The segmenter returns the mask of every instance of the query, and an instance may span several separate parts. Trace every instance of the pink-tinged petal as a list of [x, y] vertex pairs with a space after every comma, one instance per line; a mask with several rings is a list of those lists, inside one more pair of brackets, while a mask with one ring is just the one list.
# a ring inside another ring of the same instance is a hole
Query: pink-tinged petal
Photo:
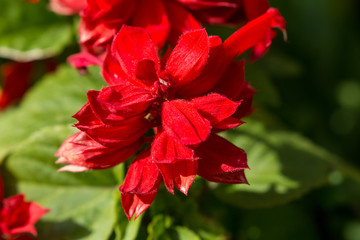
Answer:
[[34, 202], [25, 202], [25, 198], [23, 194], [19, 194], [5, 199], [3, 201], [3, 206], [0, 210], [1, 228], [1, 233], [5, 235], [12, 235], [28, 233], [33, 234], [34, 236], [38, 235], [34, 226], [37, 221], [45, 214], [49, 211], [49, 210], [42, 207]]
[[93, 110], [100, 119], [106, 124], [117, 124], [117, 122], [141, 114], [145, 115], [145, 110], [149, 108], [157, 96], [154, 95], [150, 92], [138, 87], [129, 85], [127, 86], [122, 85], [113, 86], [104, 88], [100, 91], [91, 90], [87, 93], [90, 105]]
[[159, 50], [163, 47], [166, 41], [170, 31], [170, 25], [168, 20], [163, 2], [163, 0], [151, 0], [153, 1], [145, 0], [138, 0], [137, 4], [139, 6], [135, 11], [133, 16], [132, 25], [142, 27], [149, 32], [155, 44]]
[[95, 112], [94, 112], [89, 103], [86, 103], [80, 111], [72, 117], [76, 118], [79, 122], [73, 126], [77, 127], [80, 130], [87, 133], [88, 135], [96, 141], [106, 146], [111, 147], [124, 147], [133, 143], [137, 141], [148, 131], [150, 127], [148, 121], [144, 118], [146, 114], [138, 115], [121, 120], [116, 121], [116, 123], [108, 124], [103, 123]]
[[230, 60], [232, 60], [239, 56], [247, 50], [252, 47], [253, 47], [259, 43], [262, 43], [265, 39], [268, 45], [269, 45], [268, 37], [272, 27], [276, 27], [274, 21], [278, 22], [279, 16], [278, 10], [273, 9], [269, 9], [266, 13], [255, 19], [251, 21], [247, 24], [238, 30], [226, 40], [223, 45]]
[[163, 103], [162, 108], [162, 119], [163, 127], [168, 136], [185, 145], [192, 145], [200, 143], [206, 140], [211, 130], [211, 126], [208, 120], [201, 116], [201, 115], [191, 103], [185, 101], [177, 100], [172, 101], [167, 101]]
[[237, 147], [228, 141], [214, 134], [211, 134], [207, 141], [199, 145], [196, 149], [196, 155], [200, 157], [199, 162], [198, 171], [198, 175], [210, 181], [224, 183], [247, 183], [244, 173], [244, 169], [248, 169], [247, 161], [247, 157], [245, 151]]
[[226, 119], [235, 113], [241, 102], [235, 102], [221, 95], [215, 93], [205, 96], [192, 99], [191, 102], [202, 116], [209, 120], [212, 126]]
[[193, 17], [191, 13], [186, 10], [180, 4], [170, 1], [164, 1], [165, 6], [167, 14], [167, 16], [171, 26], [171, 31], [170, 31], [168, 39], [171, 44], [175, 45], [177, 42], [179, 37], [185, 32], [191, 30], [198, 29], [202, 28], [201, 24]]
[[207, 92], [217, 84], [226, 70], [227, 64], [224, 64], [225, 60], [225, 51], [222, 45], [222, 40], [217, 36], [209, 36], [209, 45], [210, 49], [209, 53], [209, 57], [206, 64], [204, 69], [198, 77], [192, 81], [185, 85], [177, 88], [176, 95], [180, 98], [188, 99], [194, 97], [199, 96]]
[[61, 146], [55, 156], [60, 157], [55, 163], [61, 163], [70, 164], [58, 170], [60, 171], [69, 171], [74, 172], [85, 171], [89, 169], [104, 169], [112, 167], [126, 160], [134, 154], [139, 149], [142, 144], [141, 140], [123, 148], [114, 148], [106, 147], [95, 141], [86, 134], [87, 133], [79, 132], [70, 136]]
[[9, 62], [2, 65], [0, 69], [0, 76], [3, 80], [3, 88], [0, 92], [0, 110], [4, 109], [13, 103], [22, 98], [29, 86], [32, 73], [34, 69], [34, 62], [28, 62], [24, 63], [16, 62]]
[[159, 69], [159, 61], [155, 45], [150, 36], [144, 29], [137, 27], [130, 27], [124, 25], [114, 39], [111, 50], [113, 55], [120, 64], [120, 66], [125, 73], [132, 79], [136, 79], [136, 69], [139, 62], [145, 60], [149, 60], [154, 62], [154, 67], [157, 72]]
[[247, 19], [250, 20], [252, 20], [256, 18], [265, 13], [270, 6], [267, 0], [243, 0], [244, 11]]
[[144, 211], [150, 206], [154, 199], [161, 181], [161, 175], [156, 165], [152, 159], [150, 155], [150, 150], [148, 149], [141, 153], [133, 162], [130, 166], [125, 178], [124, 182], [119, 189], [121, 193], [121, 200], [124, 211], [129, 220], [135, 215], [135, 219]]
[[[81, 172], [91, 170], [88, 168], [83, 166], [73, 165], [68, 165], [63, 167], [59, 169], [58, 168], [58, 172], [66, 171], [71, 172]], [[60, 163], [65, 161], [56, 161], [56, 163]]]
[[194, 30], [186, 33], [181, 36], [178, 43], [173, 50], [169, 58], [167, 63], [166, 70], [169, 75], [171, 79], [171, 82], [174, 87], [178, 87], [186, 84], [190, 82], [200, 75], [201, 72], [204, 68], [209, 56], [209, 39], [205, 29], [198, 30]]
[[72, 56], [69, 56], [67, 60], [69, 64], [75, 68], [79, 69], [83, 69], [89, 66], [96, 65], [100, 66], [102, 65], [102, 61], [100, 59], [93, 55], [89, 53], [83, 52], [80, 53], [71, 55]]
[[102, 69], [102, 74], [107, 83], [111, 86], [116, 85], [124, 85], [128, 84], [132, 81], [129, 77], [123, 70], [120, 66], [120, 64], [112, 54], [110, 48], [108, 48], [103, 62]]
[[187, 195], [188, 190], [195, 178], [197, 171], [197, 160], [194, 156], [194, 151], [188, 147], [175, 141], [167, 136], [166, 132], [163, 132], [157, 136], [154, 141], [151, 148], [151, 154], [153, 158], [156, 162], [162, 174], [164, 181], [165, 185], [170, 192], [174, 195], [174, 186], [178, 189], [186, 195]]
[[50, 0], [50, 5], [49, 3], [50, 10], [61, 15], [70, 15], [78, 13], [84, 9], [85, 9], [87, 5], [87, 1], [85, 0], [75, 0], [77, 1], [71, 0]]

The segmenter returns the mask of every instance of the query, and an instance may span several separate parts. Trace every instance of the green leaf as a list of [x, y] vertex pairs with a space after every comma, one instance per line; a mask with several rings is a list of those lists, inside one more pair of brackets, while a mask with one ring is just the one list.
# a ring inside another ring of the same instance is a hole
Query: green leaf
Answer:
[[172, 220], [173, 219], [168, 216], [162, 215], [156, 215], [148, 226], [148, 235], [147, 240], [168, 240], [172, 239], [169, 234], [168, 232], [170, 229], [172, 224]]
[[0, 115], [0, 130], [1, 134], [0, 143], [0, 161], [8, 153], [19, 146], [19, 143], [26, 139], [34, 132], [44, 127], [60, 124], [71, 124], [75, 122], [71, 117], [81, 108], [86, 101], [86, 92], [91, 89], [100, 89], [105, 82], [99, 74], [99, 67], [91, 68], [89, 75], [84, 76], [80, 76], [78, 72], [70, 67], [61, 66], [55, 74], [48, 75], [30, 90], [19, 107], [10, 111], [4, 113]]
[[[60, 166], [56, 165], [54, 154], [63, 140], [74, 130], [67, 126], [51, 126], [43, 129], [35, 133], [25, 141], [21, 145], [5, 162], [6, 173], [16, 179], [15, 182], [18, 192], [23, 192], [28, 200], [35, 201], [44, 207], [49, 208], [50, 212], [43, 217], [38, 227], [39, 239], [52, 239], [56, 240], [67, 239], [106, 240], [112, 232], [116, 219], [117, 214], [114, 210], [118, 200], [117, 182], [112, 170], [94, 171], [90, 171], [82, 173], [56, 172]], [[9, 189], [8, 183], [6, 186]]]
[[187, 228], [182, 226], [176, 226], [175, 229], [179, 240], [200, 240], [200, 237], [195, 234], [194, 232]]
[[73, 37], [72, 28], [72, 23], [66, 20], [67, 18], [59, 16], [54, 13], [49, 11], [45, 1], [41, 1], [36, 4], [31, 4], [25, 1], [2, 0], [1, 4], [0, 13], [2, 20], [0, 24], [0, 56], [18, 61], [31, 61], [51, 57], [61, 53], [64, 48], [71, 43]]
[[334, 171], [339, 171], [344, 174], [360, 180], [360, 173], [355, 169], [350, 167], [344, 162], [297, 134], [283, 131], [271, 131], [267, 130], [260, 124], [250, 121], [250, 123], [239, 128], [237, 130], [228, 132], [225, 136], [236, 145], [246, 150], [248, 157], [248, 162], [251, 170], [247, 170], [246, 173], [250, 185], [216, 185], [215, 194], [224, 201], [237, 206], [253, 208], [271, 206], [285, 203], [298, 198], [313, 189], [319, 187], [328, 183], [329, 179]]

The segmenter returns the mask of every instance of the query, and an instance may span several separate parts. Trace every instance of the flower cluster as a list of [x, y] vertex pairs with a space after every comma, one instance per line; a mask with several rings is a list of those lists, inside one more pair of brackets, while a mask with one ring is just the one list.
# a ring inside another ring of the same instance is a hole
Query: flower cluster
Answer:
[[[96, 40], [91, 38], [111, 26], [115, 26], [109, 36], [113, 37], [118, 27], [122, 26], [105, 54], [101, 73], [109, 85], [100, 91], [90, 90], [87, 95], [89, 101], [74, 116], [79, 122], [75, 125], [80, 131], [67, 139], [55, 155], [60, 157], [57, 162], [69, 164], [60, 170], [77, 172], [92, 169], [103, 169], [112, 167], [126, 160], [133, 155], [140, 152], [130, 166], [124, 181], [120, 187], [122, 204], [128, 218], [137, 217], [150, 206], [162, 181], [170, 192], [174, 193], [175, 187], [186, 195], [197, 174], [210, 181], [222, 183], [248, 183], [243, 172], [248, 168], [246, 152], [216, 134], [222, 131], [239, 126], [243, 123], [242, 118], [251, 113], [254, 90], [244, 79], [244, 70], [243, 61], [236, 62], [235, 59], [250, 48], [254, 48], [256, 54], [264, 52], [271, 42], [274, 26], [284, 30], [284, 21], [276, 9], [270, 9], [238, 30], [224, 42], [217, 36], [208, 36], [206, 31], [200, 28], [183, 33], [172, 50], [170, 47], [161, 59], [158, 55], [158, 48], [165, 40], [160, 37], [166, 34], [154, 34], [151, 29], [162, 32], [164, 28], [153, 25], [142, 20], [169, 20], [168, 16], [175, 17], [181, 10], [168, 14], [168, 6], [179, 8], [184, 5], [200, 11], [204, 16], [208, 16], [207, 11], [210, 3], [219, 8], [220, 1], [177, 1], [142, 1], [141, 7], [124, 8], [123, 4], [134, 5], [136, 1], [106, 1], [89, 0], [83, 15], [83, 25], [80, 29], [90, 28], [92, 32], [85, 35], [91, 46], [99, 46], [109, 40], [106, 36]], [[96, 30], [98, 25], [88, 25], [84, 22], [87, 16], [100, 22], [102, 27]], [[149, 3], [158, 7], [154, 12], [144, 10]], [[131, 18], [133, 24], [144, 28], [122, 25]], [[114, 15], [121, 16], [121, 20], [114, 20]], [[172, 30], [169, 28], [165, 31], [167, 36]], [[175, 25], [180, 21], [174, 21], [171, 26]], [[148, 14], [158, 14], [158, 17]]]
[[24, 194], [20, 194], [7, 198], [3, 199], [3, 187], [1, 177], [0, 179], [0, 239], [21, 240], [33, 239], [30, 234], [36, 236], [37, 234], [34, 224], [45, 214], [50, 210], [48, 210], [43, 208], [35, 202], [26, 202]]
[[[111, 1], [97, 0], [79, 1], [57, 0], [51, 0], [51, 8], [59, 13], [71, 13], [80, 12], [81, 19], [79, 29], [80, 42], [82, 53], [73, 55], [69, 58], [69, 62], [74, 66], [78, 68], [86, 67], [88, 65], [99, 65], [104, 58], [106, 50], [116, 34], [124, 24], [128, 25], [141, 27], [148, 31], [159, 51], [167, 41], [175, 46], [179, 37], [185, 32], [202, 28], [202, 24], [234, 24], [245, 23], [258, 17], [266, 12], [269, 7], [267, 0], [228, 0], [218, 1], [208, 0], [204, 1], [195, 0], [191, 1], [179, 0], [117, 0]], [[265, 53], [268, 46], [269, 39], [275, 36], [275, 31], [268, 36], [268, 41], [264, 44], [259, 43], [254, 50], [253, 59], [257, 59]], [[278, 27], [283, 28], [285, 23], [281, 17], [277, 21]], [[100, 61], [96, 60], [98, 57]]]

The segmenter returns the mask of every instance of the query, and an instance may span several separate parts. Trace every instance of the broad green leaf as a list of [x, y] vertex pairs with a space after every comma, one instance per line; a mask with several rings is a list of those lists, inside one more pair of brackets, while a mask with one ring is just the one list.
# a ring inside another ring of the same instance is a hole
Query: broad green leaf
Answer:
[[[151, 236], [160, 236], [172, 234], [177, 240], [179, 237], [175, 226], [181, 225], [193, 232], [203, 240], [222, 240], [228, 238], [228, 234], [223, 226], [223, 223], [218, 221], [214, 214], [214, 210], [211, 206], [217, 206], [215, 205], [207, 205], [208, 204], [214, 200], [218, 200], [214, 199], [213, 195], [206, 195], [205, 193], [207, 188], [205, 180], [199, 177], [193, 183], [187, 196], [181, 193], [173, 195], [168, 192], [165, 187], [160, 187], [156, 197], [149, 210], [153, 220], [151, 224], [148, 227], [149, 238], [157, 239]], [[170, 213], [173, 220], [172, 224], [169, 220], [166, 225], [166, 222], [167, 217], [162, 214], [164, 213]], [[200, 207], [202, 204], [205, 200], [207, 204], [204, 206]]]
[[156, 215], [148, 226], [148, 235], [147, 240], [168, 240], [172, 239], [170, 236], [169, 231], [172, 225], [172, 220], [173, 219], [168, 216], [162, 215]]
[[178, 238], [180, 240], [200, 240], [200, 237], [195, 234], [194, 232], [187, 228], [182, 226], [176, 226], [175, 228], [176, 234], [177, 232]]
[[142, 213], [135, 221], [134, 219], [130, 222], [128, 224], [127, 220], [124, 219], [126, 223], [125, 234], [122, 240], [135, 240], [138, 234], [139, 229], [142, 221], [143, 214]]
[[110, 235], [113, 229], [116, 219], [117, 214], [114, 210], [118, 200], [117, 182], [112, 170], [92, 171], [82, 173], [56, 172], [60, 166], [55, 164], [55, 160], [54, 153], [62, 142], [74, 130], [67, 126], [51, 126], [36, 132], [20, 145], [18, 149], [5, 161], [5, 167], [8, 174], [15, 178], [15, 182], [19, 192], [24, 193], [28, 200], [34, 201], [51, 210], [48, 214], [43, 217], [38, 229], [40, 239], [50, 239], [54, 240], [67, 239], [106, 240]]
[[19, 107], [11, 111], [0, 114], [0, 130], [1, 134], [0, 143], [0, 160], [10, 151], [18, 146], [20, 142], [28, 138], [34, 132], [44, 127], [60, 124], [70, 124], [75, 122], [71, 116], [75, 114], [83, 105], [86, 101], [86, 92], [91, 89], [100, 89], [105, 83], [99, 73], [99, 68], [92, 68], [89, 75], [84, 76], [80, 76], [78, 72], [70, 67], [61, 66], [55, 74], [48, 75], [30, 90]]
[[335, 170], [354, 178], [360, 181], [360, 175], [358, 171], [348, 166], [331, 154], [320, 148], [301, 136], [293, 133], [281, 131], [271, 131], [267, 130], [261, 125], [251, 121], [247, 126], [243, 126], [234, 131], [227, 133], [226, 137], [236, 145], [246, 150], [248, 157], [248, 162], [251, 170], [246, 170], [246, 175], [250, 185], [216, 185], [215, 193], [219, 198], [236, 206], [253, 208], [260, 207], [264, 207], [281, 204], [298, 198], [309, 191], [313, 189], [328, 183], [330, 176]]
[[49, 11], [45, 1], [41, 1], [36, 4], [32, 4], [25, 1], [3, 0], [1, 2], [0, 15], [2, 19], [0, 26], [0, 56], [18, 61], [31, 61], [51, 57], [61, 53], [64, 48], [72, 42], [73, 35], [72, 28], [72, 23], [68, 21], [65, 17], [58, 16], [54, 13]]

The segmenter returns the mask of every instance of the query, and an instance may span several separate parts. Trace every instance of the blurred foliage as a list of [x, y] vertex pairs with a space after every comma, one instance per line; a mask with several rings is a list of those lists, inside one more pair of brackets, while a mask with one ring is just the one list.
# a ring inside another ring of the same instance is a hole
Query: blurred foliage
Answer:
[[[69, 66], [61, 65], [55, 74], [49, 74], [39, 79], [20, 104], [0, 114], [0, 151], [1, 173], [4, 178], [7, 196], [23, 191], [29, 200], [35, 200], [52, 211], [38, 223], [39, 239], [55, 239], [133, 240], [138, 239], [215, 240], [234, 239], [244, 240], [293, 239], [360, 240], [359, 138], [360, 134], [360, 2], [356, 0], [272, 0], [271, 5], [278, 8], [287, 21], [288, 42], [284, 43], [278, 35], [266, 56], [257, 62], [246, 64], [246, 78], [258, 90], [255, 101], [256, 110], [243, 126], [224, 134], [226, 138], [247, 151], [251, 170], [246, 172], [251, 185], [230, 185], [209, 183], [198, 176], [186, 197], [177, 191], [173, 197], [162, 185], [152, 206], [136, 220], [129, 223], [122, 210], [118, 188], [122, 182], [125, 166], [121, 165], [111, 170], [76, 173], [58, 173], [54, 155], [63, 140], [76, 130], [69, 126], [75, 121], [70, 117], [86, 102], [86, 92], [90, 89], [99, 89], [106, 85], [100, 75], [97, 67], [89, 68], [89, 74], [82, 76]], [[77, 51], [76, 39], [77, 17], [62, 17], [48, 11], [46, 0], [34, 5], [20, 0], [2, 0], [0, 34], [0, 64], [6, 62], [6, 58], [19, 61], [37, 60], [53, 56], [60, 64], [65, 62], [66, 57]], [[208, 27], [209, 34], [218, 34], [225, 38], [233, 32], [235, 28]]]

